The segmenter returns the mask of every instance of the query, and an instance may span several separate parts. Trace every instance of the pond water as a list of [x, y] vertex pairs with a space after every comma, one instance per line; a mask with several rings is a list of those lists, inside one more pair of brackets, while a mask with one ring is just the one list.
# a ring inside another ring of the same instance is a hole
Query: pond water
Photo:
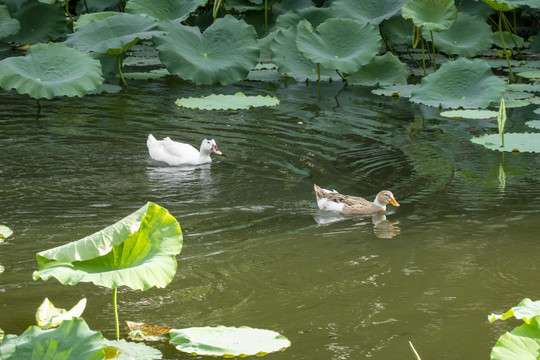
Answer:
[[[113, 339], [112, 291], [89, 284], [62, 286], [56, 280], [32, 281], [37, 252], [82, 238], [121, 219], [151, 200], [168, 209], [179, 221], [184, 234], [184, 247], [178, 258], [178, 274], [168, 287], [140, 292], [123, 288], [119, 290], [120, 319], [181, 327], [210, 325], [247, 326], [276, 330], [290, 339], [293, 345], [285, 351], [268, 355], [267, 359], [414, 359], [408, 343], [412, 342], [423, 359], [486, 359], [499, 336], [518, 322], [487, 323], [487, 314], [505, 311], [525, 298], [540, 299], [538, 287], [540, 211], [540, 163], [538, 154], [500, 154], [469, 142], [470, 136], [496, 131], [496, 121], [458, 120], [440, 118], [438, 109], [413, 106], [406, 100], [372, 95], [369, 88], [326, 84], [248, 82], [228, 87], [198, 87], [169, 78], [150, 82], [131, 80], [129, 89], [117, 94], [45, 101], [38, 117], [35, 101], [27, 97], [0, 91], [0, 223], [11, 227], [15, 234], [0, 246], [0, 262], [6, 269], [0, 277], [0, 326], [7, 333], [20, 334], [34, 322], [35, 310], [46, 296], [58, 307], [69, 308], [84, 296], [89, 300], [84, 316], [90, 327]], [[389, 207], [385, 220], [368, 217], [343, 218], [317, 211], [313, 184], [372, 199], [380, 189], [392, 189], [401, 207]], [[206, 137], [214, 137], [225, 157], [215, 157], [213, 164], [185, 169], [152, 162], [145, 147], [148, 133], [197, 145]], [[179, 97], [237, 93], [278, 96], [280, 107], [237, 111], [200, 111], [179, 109], [173, 102]], [[536, 118], [530, 108], [508, 110], [507, 132], [524, 130], [523, 121]], [[165, 344], [156, 344], [168, 360], [193, 358]]]

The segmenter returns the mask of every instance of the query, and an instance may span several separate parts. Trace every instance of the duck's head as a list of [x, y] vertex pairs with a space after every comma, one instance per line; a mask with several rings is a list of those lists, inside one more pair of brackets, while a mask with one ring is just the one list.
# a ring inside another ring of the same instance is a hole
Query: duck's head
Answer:
[[395, 206], [400, 206], [400, 204], [396, 201], [392, 192], [387, 190], [383, 190], [378, 193], [376, 197], [376, 202], [378, 202], [381, 206], [385, 206], [389, 203]]
[[212, 152], [218, 155], [222, 155], [222, 152], [218, 150], [217, 144], [214, 139], [204, 139], [201, 145], [201, 149], [200, 152], [203, 153], [203, 152], [208, 153]]

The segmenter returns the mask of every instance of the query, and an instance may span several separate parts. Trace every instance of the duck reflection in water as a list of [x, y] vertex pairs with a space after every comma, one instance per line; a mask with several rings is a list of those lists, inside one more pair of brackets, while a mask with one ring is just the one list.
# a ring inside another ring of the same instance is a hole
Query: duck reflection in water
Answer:
[[[354, 227], [358, 227], [373, 224], [374, 235], [379, 238], [392, 238], [400, 234], [399, 221], [389, 221], [385, 214], [375, 214], [367, 216], [347, 216], [336, 212], [328, 211], [322, 211], [318, 210], [314, 216], [314, 219], [319, 226], [326, 226], [341, 221], [355, 219]], [[367, 220], [371, 217], [371, 221]]]

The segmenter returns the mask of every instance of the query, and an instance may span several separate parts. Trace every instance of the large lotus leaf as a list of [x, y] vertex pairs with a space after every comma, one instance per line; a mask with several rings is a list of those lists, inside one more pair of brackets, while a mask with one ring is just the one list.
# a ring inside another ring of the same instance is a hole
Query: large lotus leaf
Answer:
[[413, 42], [413, 38], [414, 24], [411, 19], [405, 19], [401, 16], [395, 16], [390, 19], [386, 21], [381, 25], [382, 29], [382, 32], [386, 38], [392, 45], [403, 45], [412, 46]]
[[206, 4], [209, 0], [155, 0], [151, 1], [145, 0], [129, 0], [126, 6], [125, 10], [127, 13], [138, 14], [146, 14], [160, 21], [165, 20], [169, 20], [179, 22], [186, 20], [197, 8]]
[[[482, 52], [491, 48], [492, 42], [492, 34], [491, 27], [482, 18], [471, 16], [464, 12], [460, 12], [456, 21], [449, 30], [433, 33], [434, 41], [438, 49], [448, 54], [454, 54], [465, 57], [473, 57]], [[423, 33], [424, 38], [429, 41], [429, 34]]]
[[11, 16], [6, 5], [0, 5], [0, 39], [3, 39], [7, 37], [15, 34], [19, 31], [20, 27], [19, 21], [15, 19], [11, 18]]
[[240, 92], [239, 92], [234, 95], [217, 95], [213, 94], [209, 96], [200, 98], [191, 98], [193, 97], [178, 99], [176, 100], [175, 104], [181, 107], [202, 110], [225, 110], [248, 109], [255, 107], [271, 106], [275, 106], [279, 105], [279, 100], [274, 97], [257, 95], [259, 96], [247, 96]]
[[491, 322], [498, 320], [505, 320], [511, 317], [522, 320], [528, 324], [534, 316], [540, 316], [540, 301], [533, 301], [528, 298], [524, 298], [518, 305], [513, 307], [504, 313], [502, 314], [492, 314], [488, 316], [488, 320]]
[[361, 67], [359, 71], [347, 76], [347, 82], [351, 84], [372, 85], [383, 85], [406, 84], [408, 75], [407, 65], [401, 62], [398, 57], [389, 52], [381, 56], [376, 56], [372, 62]]
[[540, 133], [504, 133], [504, 147], [501, 146], [501, 138], [499, 134], [486, 135], [472, 138], [471, 142], [482, 145], [489, 149], [493, 150], [511, 152], [527, 152], [540, 153]]
[[176, 345], [177, 349], [185, 353], [201, 355], [230, 357], [256, 355], [261, 356], [269, 353], [286, 349], [291, 344], [289, 340], [275, 331], [245, 327], [236, 328], [234, 327], [193, 327], [184, 329], [174, 329], [170, 331], [170, 343]]
[[530, 323], [526, 323], [513, 329], [513, 330], [502, 335], [494, 346], [490, 355], [490, 360], [537, 360], [540, 349], [540, 326], [539, 324], [540, 316], [533, 317]]
[[33, 276], [35, 280], [41, 278], [45, 280], [54, 277], [63, 284], [74, 285], [80, 282], [91, 282], [97, 285], [113, 288], [124, 285], [133, 289], [146, 290], [154, 286], [161, 287], [168, 285], [175, 275], [177, 266], [175, 255], [180, 253], [182, 245], [182, 235], [180, 227], [175, 218], [165, 209], [154, 203], [150, 202], [141, 208], [113, 225], [80, 240], [38, 253], [37, 258], [39, 270], [34, 272]]
[[87, 54], [82, 53], [76, 49], [70, 48], [61, 43], [49, 43], [47, 44], [37, 44], [29, 48], [27, 55], [23, 57], [11, 57], [0, 61], [0, 87], [6, 90], [15, 89], [19, 93], [26, 93], [35, 99], [44, 98], [52, 98], [58, 96], [83, 96], [89, 91], [97, 89], [103, 81], [101, 74], [101, 66], [99, 61], [93, 59]]
[[[374, 25], [366, 23], [361, 23], [353, 19], [331, 18], [322, 23], [314, 31], [311, 25], [308, 21], [304, 20], [298, 24], [296, 44], [299, 50], [303, 53], [305, 57], [316, 63], [319, 63], [329, 69], [334, 69], [348, 73], [352, 73], [358, 70], [361, 66], [370, 62], [380, 50], [381, 40], [378, 30]], [[362, 39], [362, 41], [351, 41], [351, 39]]]
[[22, 43], [36, 43], [51, 40], [55, 40], [65, 34], [66, 28], [65, 14], [61, 4], [54, 4], [50, 5], [34, 1], [25, 1], [16, 13], [13, 13], [13, 17], [20, 23], [20, 30], [16, 35], [9, 37], [9, 42]]
[[0, 239], [7, 238], [12, 235], [13, 231], [8, 227], [4, 225], [0, 225]]
[[399, 12], [403, 6], [407, 4], [410, 0], [340, 0], [334, 0], [331, 5], [335, 17], [351, 17], [361, 22], [367, 22], [378, 26], [383, 20], [390, 18]]
[[35, 315], [37, 324], [42, 329], [47, 329], [59, 326], [64, 320], [70, 320], [74, 317], [80, 317], [82, 314], [86, 306], [86, 302], [87, 302], [85, 298], [82, 299], [71, 309], [69, 311], [61, 308], [56, 308], [47, 297], [43, 302], [38, 308]]
[[105, 339], [105, 352], [106, 356], [105, 359], [124, 360], [152, 360], [161, 359], [162, 355], [160, 351], [142, 343], [136, 343], [123, 340], [109, 340]]
[[104, 358], [104, 349], [105, 344], [103, 336], [98, 332], [90, 330], [87, 324], [82, 319], [74, 318], [69, 321], [64, 321], [58, 328], [47, 330], [43, 330], [37, 326], [30, 326], [21, 336], [7, 335], [0, 346], [0, 359], [5, 360], [36, 359], [67, 360], [96, 360]]
[[420, 87], [412, 91], [411, 101], [435, 107], [441, 106], [444, 108], [483, 108], [488, 106], [493, 102], [498, 102], [503, 95], [507, 88], [507, 83], [492, 74], [490, 66], [484, 61], [479, 59], [471, 60], [460, 58], [460, 59], [442, 64], [438, 71], [422, 78]]
[[103, 12], [93, 13], [80, 15], [76, 21], [74, 21], [73, 26], [74, 31], [86, 25], [92, 21], [98, 21], [118, 14], [118, 12], [114, 11], [105, 11]]
[[254, 28], [243, 21], [228, 15], [223, 18], [218, 19], [201, 34], [198, 28], [184, 26], [172, 23], [162, 23], [165, 33], [153, 38], [159, 53], [160, 59], [171, 73], [199, 84], [211, 84], [215, 83], [230, 84], [245, 79], [250, 71], [259, 60], [259, 49]]
[[456, 20], [457, 16], [457, 9], [454, 3], [454, 0], [413, 0], [402, 7], [402, 16], [405, 18], [411, 18], [417, 27], [423, 27], [434, 32], [448, 30]]
[[[296, 45], [297, 31], [297, 27], [290, 27], [286, 29], [282, 29], [276, 32], [270, 46], [272, 51], [272, 59], [278, 67], [278, 73], [289, 76], [300, 81], [307, 80], [316, 80], [318, 77], [317, 64], [306, 58], [298, 49]], [[327, 79], [338, 78], [337, 73], [333, 70], [327, 69], [323, 66], [319, 66], [321, 80]]]
[[98, 21], [93, 21], [77, 29], [73, 34], [69, 34], [65, 43], [76, 47], [82, 51], [87, 52], [91, 51], [108, 55], [117, 56], [126, 52], [141, 39], [148, 39], [159, 33], [156, 29], [157, 21], [149, 16], [119, 13], [113, 16], [110, 16]]
[[312, 26], [316, 27], [325, 21], [333, 16], [331, 8], [319, 8], [314, 6], [310, 6], [310, 7], [297, 10], [290, 11], [279, 16], [276, 21], [276, 28], [296, 27], [300, 21], [305, 20], [309, 21], [312, 25]]

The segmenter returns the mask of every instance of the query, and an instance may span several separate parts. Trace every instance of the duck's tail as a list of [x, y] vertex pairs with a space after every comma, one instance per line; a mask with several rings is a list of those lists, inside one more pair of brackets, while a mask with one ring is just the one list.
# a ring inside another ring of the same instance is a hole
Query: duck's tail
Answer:
[[314, 183], [314, 188], [317, 200], [325, 196], [325, 192], [322, 188], [315, 184]]
[[157, 142], [157, 139], [151, 134], [149, 134], [147, 140], [147, 146], [149, 149], [151, 145]]

